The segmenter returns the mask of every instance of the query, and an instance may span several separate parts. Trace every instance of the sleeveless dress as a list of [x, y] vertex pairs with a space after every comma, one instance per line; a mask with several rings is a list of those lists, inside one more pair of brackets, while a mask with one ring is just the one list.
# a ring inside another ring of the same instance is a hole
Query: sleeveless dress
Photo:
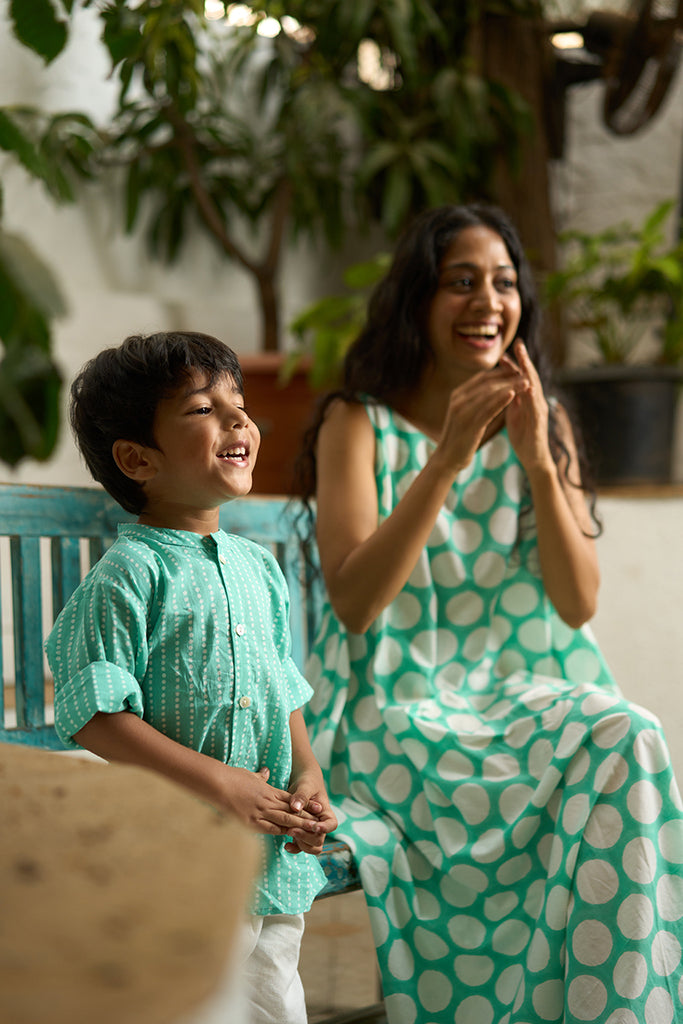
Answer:
[[[535, 527], [523, 471], [504, 430], [481, 447], [470, 466], [460, 473], [406, 587], [363, 636], [346, 632], [327, 603], [306, 675], [316, 691], [306, 711], [314, 750], [321, 762], [340, 823], [336, 836], [349, 842], [358, 863], [377, 949], [389, 1024], [528, 1024], [595, 1021], [601, 1024], [670, 1024], [683, 1022], [683, 807], [658, 719], [622, 698], [588, 627], [568, 628], [545, 595], [539, 569]], [[427, 460], [434, 442], [385, 405], [366, 405], [376, 433], [376, 471], [380, 521], [387, 517]]]

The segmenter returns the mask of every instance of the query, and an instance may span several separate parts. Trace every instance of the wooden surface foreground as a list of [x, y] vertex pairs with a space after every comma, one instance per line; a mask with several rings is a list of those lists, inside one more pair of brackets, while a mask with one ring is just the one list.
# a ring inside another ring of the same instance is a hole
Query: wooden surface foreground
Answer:
[[171, 1024], [203, 1002], [224, 972], [239, 921], [244, 913], [257, 856], [257, 840], [237, 823], [222, 816], [154, 773], [0, 743], [0, 1019], [7, 1024], [73, 1024], [74, 1019], [105, 1024]]

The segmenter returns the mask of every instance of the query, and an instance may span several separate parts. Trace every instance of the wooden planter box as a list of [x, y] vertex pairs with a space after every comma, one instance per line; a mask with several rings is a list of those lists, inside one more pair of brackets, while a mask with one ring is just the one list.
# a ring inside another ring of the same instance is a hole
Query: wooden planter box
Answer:
[[247, 410], [261, 432], [261, 445], [254, 474], [253, 494], [291, 495], [295, 460], [300, 450], [303, 434], [311, 419], [318, 395], [309, 386], [306, 366], [302, 366], [285, 386], [280, 383], [279, 376], [284, 357], [283, 353], [260, 353], [239, 355], [244, 377]]

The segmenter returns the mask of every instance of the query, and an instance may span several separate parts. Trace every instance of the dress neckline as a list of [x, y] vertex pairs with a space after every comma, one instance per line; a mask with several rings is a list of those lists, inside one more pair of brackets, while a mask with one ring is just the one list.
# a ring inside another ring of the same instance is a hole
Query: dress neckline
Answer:
[[[402, 413], [394, 407], [382, 402], [392, 418], [401, 420], [412, 432], [418, 434], [424, 438], [431, 446], [436, 447], [438, 442]], [[497, 437], [506, 433], [506, 427], [504, 422], [500, 428], [482, 441], [477, 450], [481, 451], [492, 441]]]

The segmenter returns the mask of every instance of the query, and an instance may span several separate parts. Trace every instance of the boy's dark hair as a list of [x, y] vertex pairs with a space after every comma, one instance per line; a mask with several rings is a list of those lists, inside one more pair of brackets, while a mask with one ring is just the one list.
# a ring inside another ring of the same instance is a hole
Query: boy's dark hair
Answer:
[[157, 447], [153, 430], [155, 412], [160, 401], [174, 392], [194, 370], [205, 370], [211, 384], [222, 374], [229, 374], [239, 391], [244, 392], [242, 373], [237, 356], [227, 345], [212, 336], [193, 332], [161, 332], [146, 336], [128, 336], [119, 347], [105, 349], [83, 367], [71, 386], [70, 422], [77, 444], [92, 475], [124, 509], [138, 515], [145, 507], [145, 494], [141, 485], [124, 474], [113, 459], [112, 448], [116, 440], [132, 441], [150, 447]]

